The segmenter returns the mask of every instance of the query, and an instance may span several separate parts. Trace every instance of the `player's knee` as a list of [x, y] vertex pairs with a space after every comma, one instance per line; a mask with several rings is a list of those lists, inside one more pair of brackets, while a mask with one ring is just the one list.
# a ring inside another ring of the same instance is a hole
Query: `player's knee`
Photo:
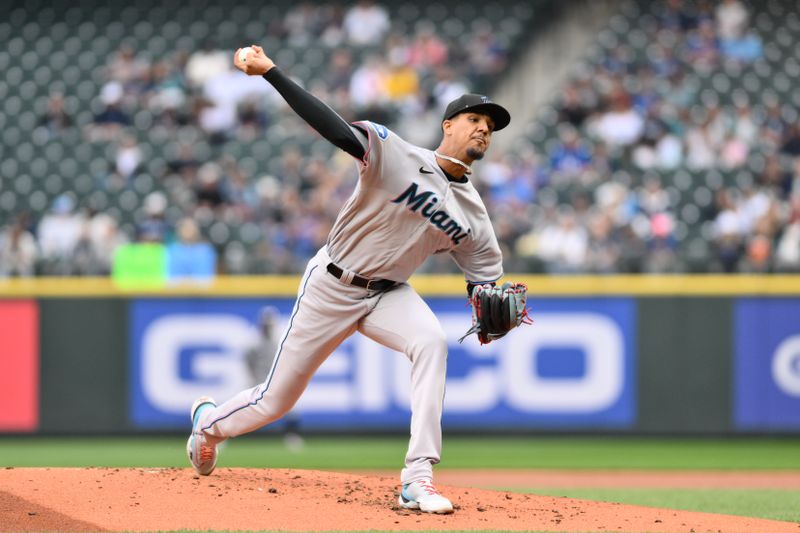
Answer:
[[271, 423], [280, 419], [291, 410], [297, 399], [288, 397], [283, 397], [268, 393], [259, 401], [253, 404], [253, 408], [258, 412], [260, 417], [264, 420], [264, 423]]
[[425, 354], [430, 357], [437, 357], [446, 358], [448, 347], [446, 335], [442, 329], [433, 329], [419, 334], [414, 343], [414, 351]]

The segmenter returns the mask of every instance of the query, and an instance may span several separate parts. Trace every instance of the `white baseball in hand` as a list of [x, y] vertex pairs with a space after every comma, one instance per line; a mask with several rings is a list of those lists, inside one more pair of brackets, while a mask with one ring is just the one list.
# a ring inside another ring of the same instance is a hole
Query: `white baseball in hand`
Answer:
[[239, 51], [238, 58], [240, 62], [246, 62], [248, 55], [252, 52], [254, 52], [253, 48], [248, 46], [243, 48]]

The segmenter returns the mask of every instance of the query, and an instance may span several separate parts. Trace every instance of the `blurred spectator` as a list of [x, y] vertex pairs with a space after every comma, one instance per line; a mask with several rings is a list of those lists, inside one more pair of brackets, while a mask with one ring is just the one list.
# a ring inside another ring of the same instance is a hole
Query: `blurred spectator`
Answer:
[[122, 108], [123, 87], [119, 82], [110, 82], [104, 86], [101, 91], [100, 100], [103, 106], [102, 110], [95, 115], [92, 124], [87, 132], [90, 140], [99, 141], [106, 141], [113, 140], [118, 134], [123, 127], [131, 125], [132, 121], [130, 117]]
[[423, 24], [418, 27], [416, 36], [409, 48], [407, 61], [411, 67], [421, 72], [426, 73], [446, 64], [448, 60], [448, 47], [436, 34], [433, 26], [429, 24]]
[[315, 5], [311, 2], [302, 2], [289, 9], [286, 14], [284, 21], [284, 28], [286, 32], [287, 41], [291, 46], [298, 47], [307, 46], [313, 39], [317, 37], [323, 26], [324, 21], [321, 8]]
[[143, 242], [164, 243], [168, 237], [169, 227], [166, 218], [167, 199], [163, 193], [159, 192], [152, 192], [144, 198], [143, 209], [143, 217], [138, 224], [136, 232], [137, 242]]
[[432, 95], [435, 101], [435, 105], [437, 114], [443, 113], [448, 103], [454, 100], [465, 93], [469, 92], [467, 85], [461, 80], [457, 78], [453, 69], [447, 66], [443, 66], [436, 69], [435, 74], [435, 83], [432, 91]]
[[220, 75], [225, 73], [231, 68], [232, 52], [227, 52], [216, 49], [214, 43], [210, 40], [206, 40], [203, 44], [203, 46], [192, 53], [189, 58], [185, 68], [186, 78], [191, 86], [197, 88], [203, 87], [208, 81]]
[[790, 213], [788, 218], [788, 222], [783, 229], [776, 246], [775, 255], [775, 266], [777, 271], [784, 272], [800, 272], [800, 194], [795, 194], [791, 201]]
[[788, 179], [788, 183], [785, 189], [786, 196], [790, 197], [790, 201], [793, 202], [800, 194], [800, 157], [796, 157], [793, 161], [792, 171]]
[[784, 137], [790, 129], [783, 115], [779, 100], [772, 94], [766, 93], [764, 98], [766, 109], [766, 115], [762, 120], [760, 132], [760, 141], [767, 148], [771, 150], [776, 148], [780, 148], [784, 141]]
[[544, 227], [539, 234], [538, 255], [546, 263], [548, 272], [565, 274], [579, 272], [583, 269], [588, 250], [589, 240], [585, 229], [579, 225], [574, 212], [566, 209], [559, 214], [557, 222]]
[[95, 275], [109, 275], [111, 272], [114, 254], [118, 248], [128, 242], [127, 236], [120, 231], [116, 220], [108, 214], [100, 212], [94, 215], [88, 222], [88, 238], [91, 248], [91, 261], [90, 274]]
[[62, 194], [55, 199], [52, 205], [51, 211], [44, 216], [39, 223], [37, 234], [42, 259], [44, 260], [46, 272], [52, 275], [67, 275], [72, 273], [73, 268], [71, 260], [75, 247], [81, 237], [85, 221], [82, 215], [74, 212], [76, 203], [70, 195]]
[[760, 37], [752, 31], [749, 31], [737, 38], [722, 40], [720, 44], [720, 50], [723, 56], [728, 59], [745, 63], [751, 63], [762, 57], [763, 51], [763, 46]]
[[667, 0], [666, 4], [660, 13], [659, 20], [661, 28], [668, 30], [679, 32], [685, 32], [697, 26], [698, 20], [693, 11], [692, 2], [686, 2], [683, 0]]
[[669, 207], [669, 196], [662, 186], [660, 179], [656, 176], [645, 176], [644, 185], [640, 190], [638, 196], [638, 205], [643, 212], [649, 215], [654, 215], [666, 211]]
[[202, 281], [208, 281], [215, 276], [216, 268], [216, 253], [210, 244], [203, 241], [196, 223], [192, 219], [184, 218], [178, 222], [176, 232], [177, 240], [167, 245], [167, 278], [171, 281], [185, 281], [189, 280]]
[[481, 25], [474, 33], [468, 47], [469, 52], [467, 56], [469, 62], [471, 74], [476, 83], [480, 83], [487, 77], [498, 73], [504, 69], [506, 65], [507, 52], [504, 44], [490, 26], [486, 25]]
[[611, 109], [600, 117], [595, 126], [596, 133], [601, 140], [610, 146], [627, 146], [636, 142], [642, 134], [644, 129], [644, 119], [633, 109], [630, 96], [622, 91], [617, 91], [611, 98]]
[[736, 137], [743, 141], [749, 147], [754, 146], [758, 139], [758, 127], [750, 106], [746, 101], [741, 101], [736, 103], [735, 109], [734, 130]]
[[733, 169], [741, 167], [746, 163], [749, 153], [749, 147], [745, 142], [732, 131], [722, 145], [719, 160], [720, 166], [725, 169]]
[[386, 97], [391, 101], [399, 105], [413, 103], [418, 96], [419, 88], [419, 79], [416, 70], [406, 63], [399, 62], [391, 64], [383, 80]]
[[381, 59], [376, 55], [370, 55], [366, 59], [353, 73], [350, 83], [350, 100], [356, 109], [361, 109], [368, 108], [382, 102], [385, 98], [385, 70]]
[[745, 33], [748, 24], [749, 18], [748, 12], [742, 3], [738, 0], [722, 0], [717, 6], [715, 11], [716, 27], [720, 39], [724, 41], [738, 38]]
[[687, 161], [687, 166], [692, 169], [705, 169], [713, 167], [716, 163], [717, 159], [717, 150], [711, 130], [711, 119], [709, 116], [702, 124], [690, 129], [686, 136]]
[[136, 57], [135, 49], [130, 44], [123, 44], [112, 58], [110, 62], [107, 66], [108, 75], [108, 79], [113, 82], [117, 82], [124, 91], [137, 91], [141, 89], [141, 82], [146, 76], [148, 68], [147, 62]]
[[778, 243], [775, 255], [776, 270], [783, 272], [791, 272], [796, 273], [800, 272], [800, 222], [796, 222], [786, 227]]
[[[639, 74], [639, 81], [652, 80], [651, 73], [656, 76], [663, 77], [668, 77], [672, 76], [682, 68], [680, 61], [675, 55], [673, 48], [665, 45], [661, 45], [650, 49], [651, 51], [648, 55], [650, 64], [649, 69], [645, 70]], [[642, 95], [641, 90], [638, 95]]]
[[499, 189], [505, 186], [511, 177], [512, 170], [508, 158], [501, 154], [496, 153], [489, 155], [488, 160], [483, 163], [481, 167], [480, 181], [488, 187], [490, 196], [494, 198], [494, 193]]
[[347, 11], [343, 23], [343, 27], [349, 43], [355, 46], [374, 46], [380, 44], [390, 29], [390, 22], [388, 14], [385, 8], [370, 0], [360, 0]]
[[559, 121], [569, 123], [576, 128], [581, 127], [584, 121], [590, 114], [590, 110], [585, 106], [580, 97], [580, 93], [575, 86], [570, 84], [563, 91], [561, 95], [561, 100], [559, 110]]
[[188, 99], [185, 75], [173, 61], [162, 60], [157, 62], [152, 66], [147, 105], [157, 116], [158, 120], [163, 123], [175, 127], [184, 123], [188, 120], [184, 115], [183, 108], [186, 104]]
[[121, 140], [118, 146], [115, 161], [115, 171], [126, 180], [130, 182], [133, 177], [140, 169], [142, 162], [142, 153], [135, 138], [128, 136], [124, 136]]
[[240, 141], [252, 141], [262, 137], [268, 126], [268, 115], [260, 107], [256, 98], [250, 98], [243, 101], [239, 106], [237, 111], [238, 137]]
[[729, 191], [721, 191], [717, 198], [719, 212], [714, 223], [717, 258], [724, 272], [735, 272], [743, 250], [742, 236], [744, 232], [738, 206], [738, 196]]
[[0, 232], [0, 278], [9, 277], [29, 277], [34, 275], [38, 250], [34, 236], [27, 229], [27, 215], [22, 214], [17, 216], [14, 221]]
[[236, 214], [237, 220], [246, 220], [251, 218], [257, 209], [258, 205], [258, 196], [247, 175], [237, 165], [233, 158], [228, 158], [223, 161], [224, 168], [227, 178], [221, 187], [222, 197], [226, 198], [231, 212]]
[[767, 157], [764, 169], [758, 179], [759, 186], [775, 191], [779, 197], [786, 198], [790, 195], [792, 186], [792, 173], [785, 170], [781, 165], [780, 158], [774, 154]]
[[588, 227], [589, 235], [586, 256], [586, 271], [601, 274], [613, 273], [617, 271], [621, 255], [620, 244], [613, 234], [613, 225], [611, 220], [606, 214], [596, 211], [590, 219]]
[[780, 147], [780, 152], [796, 158], [800, 158], [800, 120], [797, 120], [788, 130]]
[[677, 241], [674, 237], [674, 221], [672, 216], [668, 213], [660, 211], [653, 214], [650, 218], [650, 225], [647, 240], [646, 238], [647, 253], [645, 257], [644, 271], [650, 273], [667, 273], [673, 271], [676, 258]]
[[48, 99], [46, 112], [39, 117], [38, 127], [46, 131], [49, 137], [56, 136], [74, 126], [74, 120], [66, 111], [64, 97], [60, 92], [52, 92]]
[[[198, 185], [196, 191], [196, 203], [198, 208], [214, 210], [218, 208], [226, 202], [223, 191], [222, 181], [223, 171], [220, 165], [214, 162], [209, 162], [201, 166], [198, 172]], [[201, 216], [214, 216], [210, 212], [209, 214]]]
[[684, 161], [683, 145], [680, 137], [671, 133], [666, 133], [658, 139], [655, 147], [656, 153], [656, 161], [657, 167], [663, 170], [673, 170], [683, 165]]
[[335, 93], [339, 91], [348, 91], [351, 77], [353, 73], [352, 54], [347, 48], [333, 50], [331, 57], [329, 70], [327, 74], [327, 85], [331, 92]]
[[550, 166], [553, 172], [567, 178], [572, 178], [576, 177], [589, 168], [591, 161], [591, 156], [587, 148], [580, 142], [576, 131], [571, 126], [563, 126], [559, 132], [560, 143], [556, 144], [550, 155]]
[[280, 314], [276, 307], [269, 306], [261, 309], [258, 318], [258, 327], [259, 337], [258, 342], [246, 350], [245, 355], [248, 370], [253, 386], [264, 382], [265, 378], [270, 371], [276, 354], [278, 349], [278, 334], [276, 330], [277, 322]]
[[686, 52], [687, 60], [696, 68], [706, 71], [710, 70], [716, 66], [719, 58], [719, 46], [718, 39], [712, 22], [702, 22], [698, 28], [689, 32], [686, 39]]
[[335, 49], [343, 45], [345, 37], [343, 28], [345, 13], [345, 7], [339, 4], [330, 4], [322, 8], [326, 13], [324, 20], [324, 25], [321, 30], [317, 34], [321, 43], [328, 48]]
[[751, 273], [764, 274], [772, 271], [773, 266], [771, 259], [773, 255], [772, 242], [772, 236], [769, 230], [769, 224], [764, 220], [760, 221], [758, 229], [753, 234], [748, 237], [744, 255], [738, 267], [738, 271]]

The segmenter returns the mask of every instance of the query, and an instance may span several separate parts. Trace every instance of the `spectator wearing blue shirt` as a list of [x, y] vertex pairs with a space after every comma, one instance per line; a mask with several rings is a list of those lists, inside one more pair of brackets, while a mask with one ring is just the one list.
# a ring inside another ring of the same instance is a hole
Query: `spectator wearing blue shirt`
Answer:
[[178, 223], [177, 231], [178, 241], [171, 243], [167, 248], [167, 276], [170, 281], [192, 280], [197, 281], [208, 281], [214, 277], [216, 269], [216, 253], [214, 249], [209, 243], [202, 241], [198, 227], [192, 219], [186, 218]]
[[560, 142], [550, 154], [550, 166], [553, 172], [560, 174], [566, 177], [574, 177], [578, 175], [588, 168], [591, 162], [591, 152], [583, 145], [579, 141], [577, 133], [573, 127], [563, 127], [560, 132]]

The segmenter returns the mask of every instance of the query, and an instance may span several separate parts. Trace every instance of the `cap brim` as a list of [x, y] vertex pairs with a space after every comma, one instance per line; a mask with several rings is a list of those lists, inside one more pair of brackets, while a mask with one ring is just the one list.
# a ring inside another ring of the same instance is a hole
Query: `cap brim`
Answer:
[[494, 131], [498, 131], [503, 129], [509, 125], [511, 119], [510, 114], [505, 108], [498, 104], [492, 102], [474, 105], [463, 111], [485, 114], [494, 120]]
[[484, 114], [490, 117], [494, 123], [494, 127], [493, 131], [498, 131], [506, 127], [510, 122], [511, 118], [509, 113], [505, 108], [498, 104], [492, 102], [477, 104], [461, 109], [447, 117], [443, 120], [450, 120], [459, 114], [467, 112]]

